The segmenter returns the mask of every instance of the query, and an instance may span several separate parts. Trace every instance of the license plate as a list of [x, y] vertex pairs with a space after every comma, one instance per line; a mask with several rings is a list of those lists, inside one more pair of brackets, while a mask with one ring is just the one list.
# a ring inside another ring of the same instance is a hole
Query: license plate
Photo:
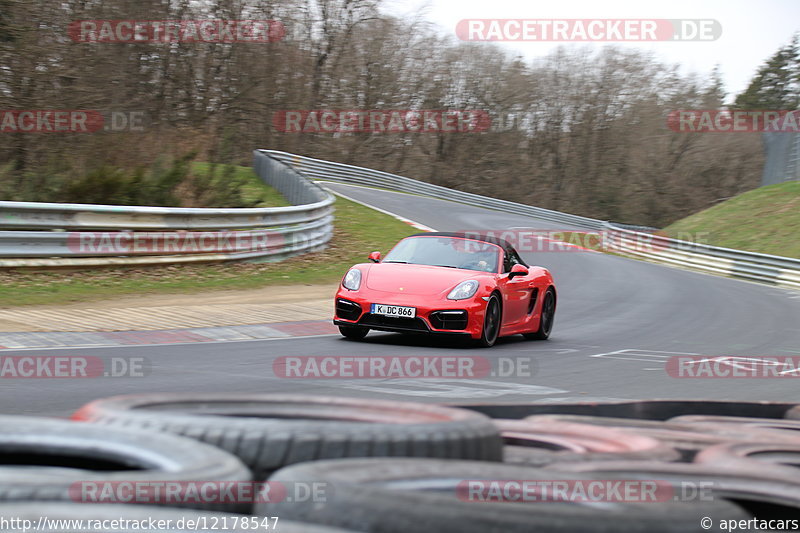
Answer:
[[413, 307], [409, 307], [381, 304], [371, 304], [371, 313], [387, 316], [395, 317], [414, 318], [416, 315], [416, 309]]

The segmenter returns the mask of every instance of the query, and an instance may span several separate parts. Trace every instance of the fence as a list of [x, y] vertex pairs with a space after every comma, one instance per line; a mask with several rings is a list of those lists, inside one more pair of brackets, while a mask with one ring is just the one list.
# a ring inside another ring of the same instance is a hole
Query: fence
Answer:
[[778, 132], [762, 133], [762, 138], [765, 148], [765, 163], [762, 175], [762, 186], [775, 184], [793, 180], [800, 180], [800, 133]]

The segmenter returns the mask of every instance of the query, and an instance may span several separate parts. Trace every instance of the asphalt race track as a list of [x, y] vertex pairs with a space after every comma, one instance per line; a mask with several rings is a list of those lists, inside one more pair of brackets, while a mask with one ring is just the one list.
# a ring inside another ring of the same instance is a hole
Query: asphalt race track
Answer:
[[[593, 252], [534, 253], [522, 252], [527, 262], [548, 267], [556, 278], [559, 300], [553, 335], [549, 341], [528, 341], [519, 336], [501, 340], [491, 349], [467, 348], [439, 339], [373, 332], [362, 342], [347, 341], [337, 335], [243, 342], [69, 349], [57, 350], [62, 355], [145, 357], [153, 369], [146, 377], [97, 379], [7, 379], [0, 390], [4, 413], [65, 416], [91, 399], [118, 394], [140, 392], [286, 392], [378, 397], [390, 399], [458, 403], [539, 401], [558, 402], [589, 400], [670, 398], [677, 399], [764, 400], [800, 402], [800, 388], [796, 379], [680, 379], [668, 376], [664, 362], [671, 356], [685, 354], [717, 356], [800, 356], [800, 292], [680, 270]], [[308, 380], [276, 378], [272, 364], [278, 356], [345, 355], [371, 355], [396, 356], [465, 354], [509, 361], [519, 358], [532, 362], [531, 375], [489, 376], [479, 379], [379, 380], [349, 379]], [[498, 231], [513, 227], [564, 229], [537, 220], [426, 198], [333, 184], [330, 188], [442, 231], [489, 229]], [[52, 350], [7, 351], [2, 356], [52, 354]]]

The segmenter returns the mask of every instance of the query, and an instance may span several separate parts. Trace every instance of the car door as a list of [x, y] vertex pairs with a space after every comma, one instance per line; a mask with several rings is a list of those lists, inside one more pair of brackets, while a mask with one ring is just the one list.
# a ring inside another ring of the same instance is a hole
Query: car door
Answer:
[[534, 279], [530, 274], [509, 279], [509, 273], [514, 264], [523, 264], [513, 251], [509, 250], [504, 250], [503, 272], [498, 281], [498, 285], [503, 295], [503, 326], [518, 324], [526, 319], [528, 312], [531, 295], [534, 288]]

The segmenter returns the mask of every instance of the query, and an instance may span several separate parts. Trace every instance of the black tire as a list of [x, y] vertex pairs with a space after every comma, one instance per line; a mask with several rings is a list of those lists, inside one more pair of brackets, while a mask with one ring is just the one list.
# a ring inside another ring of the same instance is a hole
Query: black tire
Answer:
[[787, 419], [800, 420], [800, 405], [798, 405], [791, 408], [785, 413], [784, 417]]
[[495, 420], [504, 440], [504, 462], [532, 466], [550, 465], [561, 462], [572, 462], [638, 460], [680, 461], [682, 455], [673, 448], [656, 439], [620, 429], [573, 423], [523, 420]]
[[731, 425], [722, 425], [680, 424], [650, 420], [570, 415], [537, 415], [524, 419], [529, 421], [552, 423], [576, 423], [593, 425], [605, 428], [613, 428], [633, 431], [639, 435], [649, 437], [660, 441], [664, 444], [681, 452], [684, 461], [692, 461], [697, 453], [709, 447], [733, 441], [740, 442], [754, 441], [771, 442], [775, 440], [789, 443], [794, 436], [775, 431], [741, 428]]
[[[43, 527], [36, 529], [37, 533], [63, 533], [69, 531], [91, 531], [95, 533], [120, 533], [150, 531], [166, 532], [203, 531], [212, 529], [245, 532], [271, 531], [276, 528], [283, 533], [346, 533], [347, 530], [280, 519], [276, 521], [268, 517], [254, 517], [250, 515], [216, 512], [206, 512], [183, 509], [173, 509], [153, 506], [113, 504], [91, 505], [75, 503], [49, 503], [45, 505], [41, 503], [19, 502], [14, 504], [0, 503], [0, 517], [15, 518], [21, 521], [30, 521], [33, 527], [38, 525], [41, 518]], [[86, 527], [89, 520], [108, 520], [108, 528]], [[168, 527], [160, 527], [156, 530], [149, 529], [149, 519], [162, 522]], [[72, 528], [58, 526], [56, 521], [74, 520]], [[0, 533], [19, 533], [20, 528], [0, 528]], [[111, 528], [111, 521], [127, 520], [131, 522], [116, 522], [117, 525], [129, 526]], [[79, 521], [83, 521], [84, 528], [73, 527]], [[143, 524], [138, 527], [130, 523], [134, 521]], [[198, 524], [197, 528], [192, 526]]]
[[720, 416], [698, 415], [683, 415], [669, 419], [668, 422], [685, 423], [718, 423], [742, 425], [755, 425], [759, 427], [773, 427], [777, 429], [800, 429], [800, 420], [795, 420], [779, 418], [765, 418], [738, 416]]
[[747, 511], [761, 519], [789, 519], [796, 518], [800, 512], [800, 485], [796, 480], [789, 484], [784, 478], [776, 479], [761, 471], [708, 464], [684, 463], [664, 463], [652, 461], [621, 461], [619, 462], [565, 463], [553, 466], [559, 473], [566, 472], [599, 477], [610, 476], [616, 478], [650, 480], [663, 480], [681, 488], [682, 492], [688, 494], [696, 490], [703, 491], [694, 497], [721, 499], [729, 499]]
[[800, 439], [792, 443], [742, 442], [730, 442], [707, 448], [695, 456], [695, 462], [699, 464], [708, 465], [723, 469], [750, 471], [757, 477], [767, 476], [773, 479], [781, 479], [787, 482], [800, 485], [800, 480], [798, 474], [798, 465], [800, 465]]
[[797, 437], [800, 430], [800, 420], [778, 419], [723, 416], [685, 415], [670, 419], [668, 422], [682, 424], [697, 424], [706, 427], [709, 425], [727, 427], [732, 426], [741, 430], [752, 428], [761, 431], [774, 431], [789, 432]]
[[484, 323], [481, 331], [481, 335], [478, 341], [478, 345], [484, 347], [491, 347], [496, 343], [502, 324], [502, 309], [499, 298], [493, 293], [487, 302], [484, 319]]
[[89, 403], [76, 412], [73, 418], [109, 425], [141, 427], [183, 435], [218, 446], [234, 454], [250, 467], [257, 479], [265, 479], [271, 471], [293, 463], [330, 458], [355, 457], [428, 457], [502, 461], [502, 442], [497, 429], [486, 416], [468, 410], [416, 403], [295, 395], [221, 394], [149, 394], [112, 397]]
[[536, 332], [522, 334], [526, 339], [537, 340], [547, 340], [552, 332], [556, 308], [556, 299], [555, 292], [551, 286], [546, 292], [542, 305], [540, 325]]
[[[682, 415], [707, 415], [770, 418], [791, 418], [791, 408], [796, 404], [773, 402], [746, 402], [703, 400], [645, 400], [641, 401], [584, 401], [572, 403], [560, 403], [538, 402], [467, 405], [465, 406], [494, 418], [506, 418], [519, 419], [534, 415], [582, 415], [596, 417], [611, 417], [662, 421]], [[800, 408], [796, 413], [800, 419]]]
[[[16, 416], [0, 416], [0, 501], [49, 500], [78, 501], [86, 508], [102, 494], [103, 487], [112, 488], [115, 482], [131, 482], [140, 486], [167, 481], [178, 482], [250, 482], [251, 474], [242, 462], [232, 455], [216, 448], [187, 438], [135, 429], [103, 427], [75, 422]], [[204, 503], [181, 500], [158, 501], [153, 498], [153, 504], [237, 511], [250, 511], [251, 503], [218, 503], [208, 500]], [[120, 501], [123, 497], [112, 491], [110, 502]]]
[[[445, 461], [426, 459], [352, 459], [301, 464], [280, 470], [270, 480], [284, 483], [318, 481], [326, 482], [327, 492], [323, 501], [264, 503], [256, 504], [255, 514], [268, 516], [277, 515], [290, 519], [332, 525], [373, 533], [404, 533], [411, 531], [457, 533], [604, 532], [676, 532], [697, 531], [700, 518], [710, 516], [718, 523], [720, 519], [745, 519], [751, 516], [724, 499], [712, 502], [660, 502], [638, 503], [612, 502], [595, 505], [574, 501], [511, 503], [474, 500], [463, 492], [468, 480], [513, 481], [591, 480], [589, 476], [509, 465], [464, 461]], [[597, 476], [596, 480], [609, 480], [608, 476]]]
[[353, 340], [361, 340], [365, 338], [369, 332], [369, 328], [364, 327], [360, 326], [339, 326], [338, 328], [341, 335], [348, 339]]

